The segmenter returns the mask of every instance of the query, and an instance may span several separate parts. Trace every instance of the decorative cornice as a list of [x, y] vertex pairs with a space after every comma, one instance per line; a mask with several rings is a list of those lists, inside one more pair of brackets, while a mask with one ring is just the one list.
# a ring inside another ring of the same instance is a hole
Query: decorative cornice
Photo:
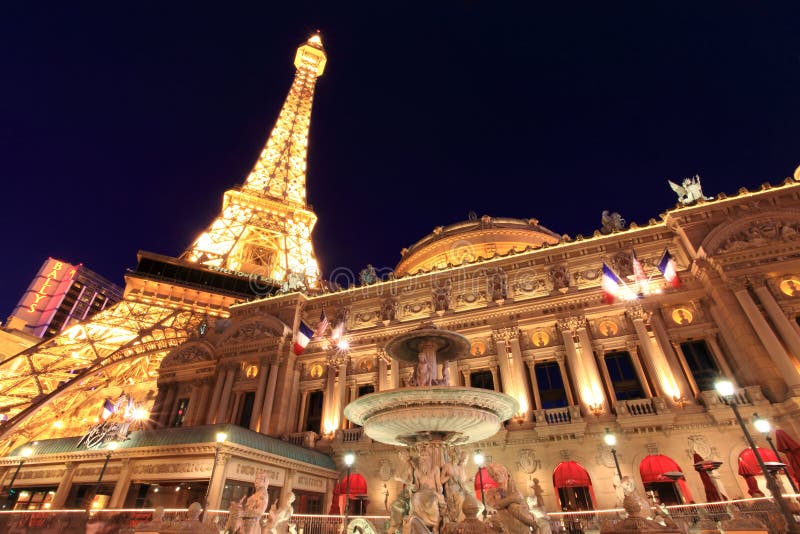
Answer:
[[567, 317], [558, 319], [556, 324], [559, 330], [563, 333], [574, 333], [578, 330], [586, 327], [587, 320], [585, 316], [578, 316], [572, 315]]

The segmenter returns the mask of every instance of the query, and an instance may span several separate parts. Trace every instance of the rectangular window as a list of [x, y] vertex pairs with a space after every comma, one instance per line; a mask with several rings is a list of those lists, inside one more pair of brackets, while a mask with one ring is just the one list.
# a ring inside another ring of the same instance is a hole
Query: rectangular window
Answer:
[[240, 415], [237, 423], [244, 428], [249, 428], [254, 405], [255, 396], [255, 392], [248, 392], [244, 394], [242, 401], [242, 406], [240, 410]]
[[323, 391], [314, 391], [309, 393], [305, 422], [303, 427], [304, 431], [313, 431], [322, 434], [321, 426], [323, 405]]
[[690, 370], [698, 386], [701, 391], [713, 391], [715, 381], [722, 375], [705, 341], [703, 340], [685, 342], [680, 344], [681, 349], [684, 355]]
[[476, 388], [480, 388], [494, 391], [494, 384], [492, 372], [488, 370], [483, 371], [478, 371], [471, 373], [470, 378], [470, 386]]
[[644, 392], [633, 365], [630, 353], [626, 351], [612, 352], [605, 355], [605, 361], [614, 391], [615, 396], [617, 400], [623, 400], [640, 399], [645, 398]]
[[189, 398], [183, 398], [178, 400], [177, 407], [177, 411], [175, 417], [171, 426], [176, 427], [182, 427], [185, 419], [186, 412], [189, 402]]
[[548, 409], [568, 406], [568, 401], [559, 366], [557, 362], [550, 361], [535, 364], [535, 370], [536, 378], [543, 409]]

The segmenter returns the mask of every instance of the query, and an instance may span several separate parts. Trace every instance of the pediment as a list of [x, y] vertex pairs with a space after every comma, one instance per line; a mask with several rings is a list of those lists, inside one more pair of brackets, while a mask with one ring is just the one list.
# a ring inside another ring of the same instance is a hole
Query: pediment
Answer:
[[292, 331], [287, 325], [274, 316], [268, 315], [262, 315], [258, 317], [249, 318], [243, 321], [234, 322], [226, 328], [217, 344], [220, 347], [264, 341], [271, 338], [279, 338]]
[[214, 360], [213, 351], [213, 346], [205, 341], [190, 341], [177, 348], [168, 354], [161, 363], [160, 368], [162, 369], [212, 361]]
[[709, 233], [702, 243], [702, 249], [708, 256], [712, 256], [769, 245], [785, 243], [795, 241], [800, 245], [800, 210], [773, 210], [731, 220], [722, 223]]

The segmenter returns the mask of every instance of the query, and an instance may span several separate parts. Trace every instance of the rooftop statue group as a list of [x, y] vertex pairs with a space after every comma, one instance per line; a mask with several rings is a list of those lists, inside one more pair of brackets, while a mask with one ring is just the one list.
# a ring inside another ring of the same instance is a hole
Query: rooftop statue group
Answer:
[[423, 442], [399, 451], [402, 467], [396, 478], [404, 484], [404, 490], [391, 507], [391, 516], [387, 534], [489, 534], [495, 532], [507, 534], [529, 534], [533, 528], [535, 532], [550, 534], [549, 521], [536, 495], [531, 495], [526, 499], [516, 487], [508, 471], [503, 465], [492, 462], [486, 465], [487, 473], [498, 485], [485, 491], [486, 506], [493, 513], [484, 520], [477, 518], [483, 507], [475, 498], [472, 483], [466, 472], [467, 452], [459, 447], [439, 442]]

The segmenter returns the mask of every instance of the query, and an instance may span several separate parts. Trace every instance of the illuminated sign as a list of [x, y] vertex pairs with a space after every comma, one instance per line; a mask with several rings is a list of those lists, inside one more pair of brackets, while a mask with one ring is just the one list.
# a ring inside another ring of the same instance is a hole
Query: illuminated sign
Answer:
[[34, 302], [27, 307], [30, 312], [36, 312], [40, 301], [46, 298], [53, 296], [55, 290], [58, 286], [58, 277], [65, 266], [70, 270], [68, 278], [72, 279], [76, 272], [76, 268], [56, 259], [45, 279], [34, 295]]

